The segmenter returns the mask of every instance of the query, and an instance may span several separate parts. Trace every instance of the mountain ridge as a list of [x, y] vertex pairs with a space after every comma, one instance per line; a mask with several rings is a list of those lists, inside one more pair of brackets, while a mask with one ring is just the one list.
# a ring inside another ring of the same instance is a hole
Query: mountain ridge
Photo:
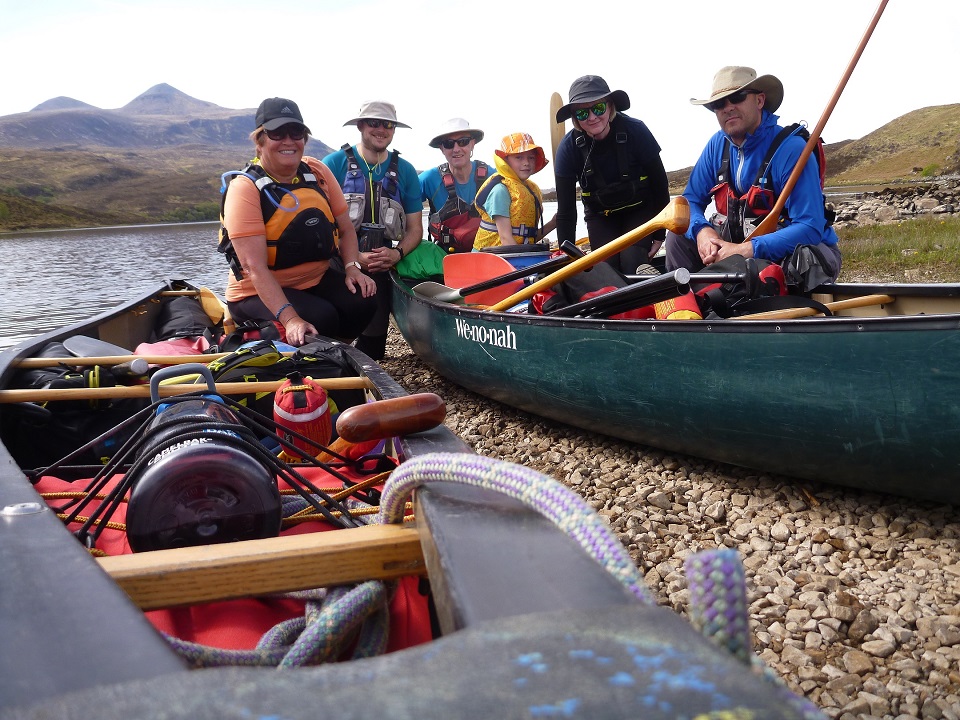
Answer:
[[[220, 208], [220, 171], [242, 167], [251, 158], [250, 125], [255, 109], [229, 109], [188, 95], [165, 83], [152, 86], [119, 109], [102, 109], [65, 95], [49, 99], [27, 112], [0, 117], [0, 143], [6, 158], [0, 165], [0, 231], [97, 225], [216, 219]], [[827, 180], [830, 185], [879, 184], [905, 182], [960, 172], [960, 104], [926, 107], [901, 116], [861, 138], [826, 144]], [[672, 193], [681, 193], [692, 167], [667, 172]], [[322, 158], [333, 148], [312, 137], [305, 148], [306, 154]]]

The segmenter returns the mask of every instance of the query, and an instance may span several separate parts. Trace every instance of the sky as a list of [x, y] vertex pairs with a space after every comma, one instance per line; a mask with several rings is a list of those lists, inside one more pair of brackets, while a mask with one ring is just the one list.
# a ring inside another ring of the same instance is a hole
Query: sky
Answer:
[[[0, 116], [26, 112], [50, 98], [65, 96], [105, 109], [120, 108], [154, 85], [164, 82], [191, 96], [228, 108], [255, 108], [265, 97], [282, 96], [297, 101], [314, 136], [333, 148], [360, 139], [356, 128], [343, 126], [369, 99], [394, 102], [400, 120], [412, 128], [397, 130], [392, 147], [421, 170], [444, 161], [440, 152], [427, 145], [446, 118], [462, 117], [486, 133], [474, 156], [490, 162], [502, 135], [527, 131], [551, 156], [549, 99], [556, 90], [566, 101], [572, 80], [593, 73], [630, 96], [629, 114], [644, 121], [658, 141], [667, 171], [691, 166], [717, 125], [712, 113], [688, 101], [709, 96], [713, 74], [724, 65], [746, 65], [778, 77], [786, 88], [779, 114], [783, 124], [805, 120], [812, 129], [822, 117], [878, 7], [880, 0], [816, 0], [731, 4], [705, 0], [663, 2], [515, 0], [454, 3], [429, 0], [317, 0], [302, 3], [238, 0], [0, 0], [0, 41], [5, 65], [0, 93]], [[858, 138], [916, 108], [960, 102], [960, 4], [953, 0], [890, 0], [823, 131], [826, 143]], [[543, 187], [552, 187], [552, 177], [533, 176]]]

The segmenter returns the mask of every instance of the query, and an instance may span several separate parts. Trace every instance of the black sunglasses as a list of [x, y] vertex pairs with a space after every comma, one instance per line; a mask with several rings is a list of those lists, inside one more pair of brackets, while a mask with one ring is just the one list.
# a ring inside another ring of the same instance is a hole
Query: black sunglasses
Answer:
[[382, 127], [388, 130], [394, 129], [396, 125], [394, 121], [375, 119], [366, 119], [362, 121], [369, 127], [376, 129]]
[[300, 141], [304, 139], [306, 135], [306, 128], [303, 126], [288, 124], [276, 129], [264, 131], [269, 138], [274, 141], [280, 141], [287, 137], [294, 141]]
[[468, 146], [474, 139], [470, 136], [453, 139], [445, 139], [440, 141], [441, 147], [448, 150], [453, 149], [455, 145], [462, 147]]
[[728, 102], [734, 105], [742, 103], [750, 95], [760, 94], [754, 90], [742, 90], [736, 92], [721, 99], [705, 104], [705, 107], [709, 110], [715, 112], [724, 108]]

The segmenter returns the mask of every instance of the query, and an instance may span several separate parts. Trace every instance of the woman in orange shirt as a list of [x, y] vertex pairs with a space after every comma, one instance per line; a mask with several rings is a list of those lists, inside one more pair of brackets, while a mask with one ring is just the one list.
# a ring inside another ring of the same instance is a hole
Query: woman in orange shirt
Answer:
[[[376, 309], [376, 283], [359, 269], [357, 237], [340, 186], [320, 160], [302, 155], [309, 134], [296, 103], [283, 97], [263, 100], [256, 114], [256, 128], [251, 135], [256, 145], [256, 156], [250, 164], [232, 177], [223, 198], [220, 246], [231, 266], [226, 293], [228, 308], [235, 321], [275, 319], [284, 326], [287, 343], [301, 345], [309, 333], [348, 341], [356, 338], [369, 322]], [[329, 259], [339, 253], [343, 261], [344, 272], [331, 267]]]

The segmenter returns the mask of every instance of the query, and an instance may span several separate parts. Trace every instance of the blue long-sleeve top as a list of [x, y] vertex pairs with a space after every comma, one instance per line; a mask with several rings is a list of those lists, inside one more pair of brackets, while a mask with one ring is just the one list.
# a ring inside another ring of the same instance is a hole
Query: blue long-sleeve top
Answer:
[[[834, 246], [837, 242], [837, 235], [832, 227], [825, 227], [823, 196], [815, 157], [810, 156], [800, 177], [784, 205], [789, 224], [771, 233], [751, 239], [754, 256], [776, 262], [790, 256], [797, 245], [825, 243]], [[709, 224], [704, 212], [712, 199], [709, 191], [716, 186], [727, 136], [722, 130], [711, 137], [695, 165], [683, 195], [690, 204], [690, 224], [686, 236], [694, 241], [699, 231]], [[756, 178], [759, 167], [780, 128], [777, 117], [764, 109], [760, 125], [754, 133], [748, 134], [740, 148], [730, 141], [730, 180], [737, 195], [745, 193]], [[778, 198], [807, 142], [801, 137], [794, 135], [785, 140], [776, 152], [766, 173]]]

